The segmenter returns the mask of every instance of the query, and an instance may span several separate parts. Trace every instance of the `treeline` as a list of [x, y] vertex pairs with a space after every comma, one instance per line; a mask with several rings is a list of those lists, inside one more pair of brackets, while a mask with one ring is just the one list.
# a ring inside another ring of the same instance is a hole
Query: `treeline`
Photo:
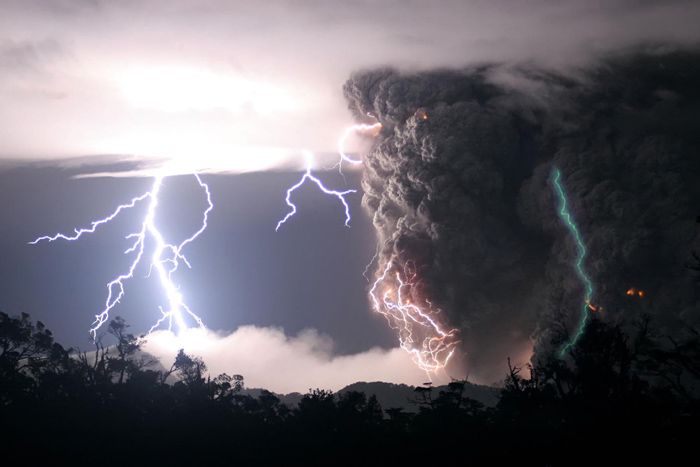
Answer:
[[356, 391], [338, 395], [322, 389], [310, 390], [296, 407], [287, 407], [273, 394], [264, 390], [257, 398], [243, 393], [244, 379], [240, 375], [208, 377], [204, 361], [180, 351], [169, 369], [155, 369], [154, 362], [139, 351], [139, 341], [120, 317], [110, 321], [108, 330], [115, 343], [107, 348], [99, 344], [93, 353], [76, 352], [55, 342], [50, 331], [25, 314], [14, 317], [0, 312], [0, 437], [3, 465], [37, 465], [44, 462], [101, 465], [414, 465], [418, 464], [493, 465], [508, 463], [544, 466], [594, 464], [647, 464], [657, 457], [666, 465], [693, 453], [700, 428], [698, 389], [700, 378], [700, 336], [691, 328], [681, 340], [652, 335], [648, 321], [641, 323], [633, 337], [595, 318], [567, 359], [553, 358], [528, 369], [531, 375], [523, 377], [523, 368], [509, 367], [498, 405], [489, 408], [464, 396], [465, 381], [454, 381], [441, 391], [426, 385], [415, 389], [416, 413], [380, 405], [375, 398]]

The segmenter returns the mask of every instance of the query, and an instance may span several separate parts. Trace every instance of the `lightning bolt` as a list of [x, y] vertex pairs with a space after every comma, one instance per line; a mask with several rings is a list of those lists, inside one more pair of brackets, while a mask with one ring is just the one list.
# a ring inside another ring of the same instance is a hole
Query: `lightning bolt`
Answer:
[[371, 267], [375, 262], [378, 258], [380, 253], [380, 248], [381, 244], [379, 243], [378, 243], [374, 254], [370, 260], [370, 261], [365, 267], [362, 274], [365, 279], [369, 284], [370, 280], [368, 275]]
[[150, 333], [167, 321], [168, 330], [172, 330], [173, 321], [180, 332], [188, 328], [186, 316], [201, 328], [205, 327], [202, 321], [188, 306], [171, 276], [183, 262], [189, 268], [190, 264], [183, 253], [183, 249], [203, 233], [208, 226], [208, 217], [213, 207], [210, 190], [207, 184], [202, 181], [198, 174], [193, 175], [206, 197], [207, 207], [203, 213], [202, 223], [199, 229], [179, 244], [168, 243], [158, 228], [155, 219], [159, 202], [159, 197], [164, 180], [163, 176], [156, 176], [150, 190], [143, 194], [133, 198], [128, 203], [120, 205], [109, 215], [101, 219], [91, 222], [90, 227], [75, 229], [73, 234], [68, 235], [60, 233], [50, 236], [41, 236], [28, 243], [35, 245], [41, 242], [53, 242], [58, 240], [77, 241], [84, 235], [95, 233], [97, 228], [112, 221], [123, 211], [134, 208], [137, 204], [147, 201], [147, 209], [140, 230], [128, 234], [125, 238], [134, 240], [132, 244], [123, 254], [133, 254], [133, 259], [127, 271], [112, 279], [107, 285], [107, 297], [103, 309], [97, 314], [89, 331], [94, 340], [98, 329], [109, 319], [109, 314], [117, 305], [125, 295], [125, 282], [133, 277], [138, 266], [146, 255], [146, 240], [154, 242], [153, 252], [148, 259], [149, 276], [155, 271], [167, 298], [167, 309], [160, 308], [161, 316], [150, 329]]
[[[458, 342], [456, 329], [444, 330], [436, 316], [439, 311], [433, 310], [431, 303], [427, 299], [423, 305], [412, 303], [405, 298], [407, 290], [412, 288], [416, 273], [409, 273], [410, 266], [404, 270], [407, 280], [403, 280], [400, 273], [390, 274], [393, 263], [389, 262], [381, 275], [374, 283], [369, 293], [372, 300], [374, 310], [386, 318], [391, 328], [397, 330], [401, 348], [410, 354], [415, 364], [420, 368], [430, 374], [444, 368], [454, 353]], [[344, 206], [346, 219], [345, 223], [348, 227], [351, 219], [349, 208], [345, 196], [357, 190], [336, 191], [326, 188], [319, 179], [312, 175], [312, 154], [306, 151], [306, 171], [298, 182], [287, 190], [286, 203], [291, 209], [277, 224], [276, 231], [297, 212], [297, 207], [291, 201], [292, 193], [308, 180], [315, 183], [323, 193], [337, 197]], [[345, 150], [346, 141], [355, 132], [378, 132], [382, 127], [381, 123], [372, 124], [358, 124], [347, 127], [338, 140], [337, 148], [339, 159], [336, 165], [342, 175], [342, 166], [344, 162], [355, 165], [362, 164], [362, 160], [349, 156]], [[363, 276], [367, 277], [367, 271], [379, 256], [379, 245], [374, 256], [365, 269]], [[385, 289], [380, 299], [377, 295], [378, 289]]]
[[348, 138], [354, 133], [359, 132], [378, 132], [382, 127], [381, 123], [378, 122], [374, 124], [357, 124], [347, 127], [342, 134], [337, 144], [337, 149], [340, 159], [336, 165], [342, 174], [342, 164], [345, 162], [355, 165], [362, 164], [362, 160], [353, 158], [348, 155], [345, 150], [345, 146]]
[[585, 330], [589, 315], [589, 309], [594, 292], [593, 284], [584, 267], [584, 263], [587, 252], [586, 247], [581, 234], [568, 207], [568, 200], [565, 191], [561, 182], [561, 173], [559, 169], [555, 167], [552, 172], [552, 179], [554, 190], [559, 202], [558, 214], [574, 240], [577, 250], [577, 254], [574, 266], [576, 273], [584, 287], [584, 302], [579, 322], [575, 332], [571, 339], [563, 345], [559, 352], [559, 356], [562, 357], [574, 346]]
[[[316, 184], [321, 191], [326, 194], [337, 197], [343, 205], [345, 212], [345, 225], [349, 227], [351, 216], [349, 206], [345, 198], [346, 195], [357, 192], [352, 189], [343, 191], [331, 190], [325, 187], [321, 180], [316, 177], [312, 174], [313, 156], [309, 151], [304, 151], [306, 162], [306, 170], [304, 174], [298, 182], [287, 190], [285, 200], [290, 209], [286, 215], [277, 223], [275, 230], [277, 232], [284, 223], [296, 214], [297, 208], [295, 204], [291, 201], [291, 197], [294, 191], [300, 187], [308, 180]], [[362, 164], [362, 160], [353, 158], [346, 153], [345, 146], [348, 138], [355, 132], [378, 132], [382, 127], [381, 123], [377, 122], [373, 124], [356, 124], [346, 127], [340, 137], [337, 143], [337, 151], [340, 157], [338, 162], [333, 168], [338, 167], [340, 173], [343, 174], [342, 169], [343, 161], [355, 165]]]
[[416, 275], [413, 271], [410, 264], [405, 267], [403, 272], [407, 280], [403, 280], [399, 271], [391, 273], [393, 264], [390, 260], [386, 265], [381, 276], [377, 278], [369, 292], [373, 305], [374, 310], [384, 316], [392, 329], [397, 330], [401, 348], [410, 354], [415, 364], [429, 374], [444, 368], [454, 353], [458, 342], [456, 329], [445, 330], [438, 321], [436, 315], [440, 310], [432, 310], [432, 304], [424, 298], [425, 305], [420, 306], [406, 298], [406, 289], [411, 290]]
[[278, 221], [275, 231], [279, 231], [280, 227], [296, 214], [297, 210], [296, 206], [291, 200], [292, 193], [303, 185], [308, 180], [316, 184], [323, 193], [329, 195], [336, 197], [341, 202], [344, 207], [345, 217], [345, 226], [349, 227], [351, 219], [350, 209], [345, 196], [352, 193], [356, 193], [356, 190], [352, 189], [341, 191], [332, 190], [325, 187], [321, 180], [316, 177], [312, 174], [313, 156], [308, 150], [304, 152], [306, 163], [306, 171], [297, 183], [287, 190], [285, 200], [290, 209], [284, 217]]

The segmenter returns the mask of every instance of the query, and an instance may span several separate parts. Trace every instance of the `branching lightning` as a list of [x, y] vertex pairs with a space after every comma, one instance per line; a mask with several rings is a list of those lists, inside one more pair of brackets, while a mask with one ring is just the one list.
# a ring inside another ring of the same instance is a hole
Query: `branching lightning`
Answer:
[[147, 210], [139, 231], [128, 234], [125, 238], [133, 240], [133, 244], [123, 253], [135, 255], [127, 271], [111, 280], [107, 285], [107, 296], [104, 307], [96, 316], [89, 331], [94, 339], [97, 331], [109, 318], [110, 311], [114, 309], [125, 295], [125, 282], [133, 277], [138, 266], [146, 254], [146, 240], [154, 242], [153, 252], [148, 263], [150, 275], [155, 271], [167, 298], [168, 304], [166, 309], [160, 308], [161, 316], [148, 332], [153, 331], [165, 322], [170, 331], [174, 320], [179, 332], [188, 328], [186, 316], [200, 327], [204, 327], [202, 320], [187, 305], [177, 285], [173, 282], [172, 275], [178, 268], [181, 262], [190, 267], [189, 263], [183, 252], [184, 247], [201, 235], [207, 227], [209, 214], [213, 208], [210, 190], [197, 173], [193, 175], [206, 196], [207, 207], [203, 213], [202, 223], [199, 229], [179, 244], [168, 243], [158, 228], [155, 219], [159, 202], [159, 196], [164, 180], [164, 176], [156, 176], [150, 190], [143, 194], [133, 198], [130, 202], [119, 206], [107, 217], [92, 222], [88, 228], [74, 229], [74, 234], [68, 235], [59, 233], [52, 236], [41, 236], [29, 243], [33, 245], [44, 241], [49, 242], [60, 240], [77, 241], [85, 234], [92, 234], [100, 226], [113, 220], [123, 211], [134, 207], [141, 202], [148, 200]]
[[[321, 191], [326, 194], [337, 197], [343, 205], [345, 212], [345, 225], [349, 227], [351, 219], [350, 209], [345, 196], [357, 191], [353, 189], [343, 191], [331, 190], [325, 187], [321, 180], [316, 177], [312, 174], [313, 156], [310, 152], [306, 151], [304, 153], [306, 161], [306, 170], [304, 174], [298, 182], [287, 190], [285, 200], [290, 209], [286, 215], [277, 223], [275, 230], [278, 231], [283, 224], [289, 219], [297, 213], [297, 206], [291, 201], [291, 197], [294, 191], [300, 187], [308, 180], [316, 184]], [[346, 153], [345, 148], [347, 140], [353, 133], [360, 132], [380, 131], [382, 124], [378, 122], [373, 124], [357, 124], [349, 126], [345, 129], [338, 141], [337, 146], [337, 150], [340, 157], [338, 163], [333, 167], [337, 167], [342, 175], [342, 164], [345, 162], [355, 165], [362, 164], [362, 160], [353, 158]]]
[[569, 231], [576, 244], [577, 250], [577, 255], [574, 264], [574, 268], [578, 276], [584, 287], [584, 302], [580, 318], [579, 323], [574, 334], [569, 341], [565, 343], [559, 352], [561, 358], [573, 347], [584, 332], [589, 316], [589, 309], [593, 310], [597, 309], [591, 303], [594, 292], [593, 284], [584, 267], [584, 263], [587, 252], [582, 236], [569, 210], [567, 197], [561, 182], [561, 173], [558, 168], [554, 168], [552, 174], [552, 178], [554, 189], [559, 201], [559, 205], [558, 214]]
[[[439, 312], [434, 310], [430, 302], [425, 298], [422, 305], [412, 303], [406, 297], [414, 286], [415, 272], [410, 273], [410, 266], [403, 271], [405, 281], [400, 272], [391, 273], [393, 263], [389, 262], [381, 275], [374, 283], [369, 293], [375, 310], [386, 318], [391, 328], [397, 330], [400, 346], [411, 355], [413, 360], [418, 367], [430, 374], [444, 368], [454, 353], [458, 343], [456, 329], [444, 330], [435, 315]], [[298, 211], [291, 199], [293, 192], [309, 180], [315, 183], [323, 193], [337, 197], [344, 206], [346, 218], [345, 225], [349, 226], [351, 215], [345, 196], [357, 190], [336, 191], [326, 188], [319, 179], [312, 175], [312, 155], [306, 152], [306, 171], [300, 180], [288, 189], [285, 200], [290, 210], [277, 224], [276, 231]], [[378, 132], [383, 126], [378, 122], [372, 125], [366, 124], [352, 125], [345, 129], [338, 142], [337, 149], [340, 157], [337, 166], [342, 175], [342, 164], [346, 162], [354, 165], [361, 164], [363, 160], [350, 157], [345, 150], [346, 141], [354, 132]], [[367, 278], [367, 271], [379, 256], [379, 247], [363, 274]], [[381, 288], [381, 298], [377, 295]]]
[[392, 271], [393, 264], [389, 260], [382, 274], [374, 283], [369, 293], [373, 303], [374, 310], [384, 316], [389, 324], [390, 328], [397, 330], [401, 348], [411, 355], [416, 365], [429, 374], [444, 368], [454, 353], [458, 342], [456, 329], [445, 330], [438, 321], [436, 315], [439, 311], [433, 310], [432, 305], [427, 299], [423, 299], [423, 306], [412, 302], [405, 296], [410, 295], [416, 276], [409, 263], [403, 270], [404, 280], [400, 271]]
[[[135, 207], [141, 203], [147, 203], [146, 212], [139, 230], [125, 236], [134, 243], [123, 253], [134, 256], [127, 270], [107, 283], [107, 296], [103, 309], [97, 314], [90, 330], [94, 339], [98, 330], [109, 318], [109, 314], [119, 303], [125, 295], [125, 283], [134, 276], [138, 267], [146, 256], [149, 277], [155, 271], [167, 298], [167, 308], [160, 308], [161, 316], [151, 328], [150, 333], [165, 323], [170, 331], [174, 322], [179, 332], [188, 328], [188, 320], [201, 328], [205, 327], [202, 321], [187, 305], [172, 276], [181, 264], [190, 265], [182, 250], [203, 233], [207, 227], [208, 217], [213, 205], [209, 188], [198, 175], [194, 174], [195, 179], [204, 192], [208, 205], [204, 212], [201, 227], [179, 244], [169, 243], [158, 228], [156, 221], [159, 197], [164, 180], [164, 176], [156, 176], [150, 190], [119, 206], [108, 216], [90, 223], [88, 227], [75, 229], [73, 234], [58, 233], [51, 236], [41, 236], [29, 243], [52, 242], [60, 240], [77, 241], [85, 234], [92, 234], [101, 226], [113, 220], [124, 211]], [[369, 291], [374, 310], [386, 318], [391, 328], [398, 331], [400, 346], [411, 355], [417, 366], [430, 374], [444, 368], [454, 353], [458, 343], [456, 329], [445, 329], [436, 317], [440, 310], [435, 310], [429, 300], [423, 299], [418, 303], [407, 298], [416, 295], [415, 285], [416, 275], [409, 263], [401, 271], [390, 260]], [[344, 208], [346, 226], [350, 225], [351, 215], [346, 196], [358, 190], [334, 190], [327, 188], [319, 178], [313, 175], [313, 155], [306, 150], [306, 170], [298, 182], [287, 189], [285, 200], [289, 210], [274, 228], [277, 232], [297, 211], [297, 207], [292, 201], [293, 193], [308, 181], [313, 182], [324, 194], [336, 197]], [[342, 163], [361, 164], [362, 160], [351, 157], [345, 152], [345, 143], [353, 132], [380, 131], [381, 123], [352, 125], [345, 130], [338, 142], [339, 161], [338, 166], [342, 174]], [[146, 243], [153, 244], [153, 253], [147, 258]], [[379, 248], [368, 267], [379, 257]]]
[[310, 152], [305, 151], [306, 165], [306, 171], [298, 182], [287, 190], [285, 200], [290, 209], [286, 215], [277, 223], [275, 231], [278, 231], [283, 224], [289, 219], [297, 213], [297, 206], [291, 200], [292, 193], [309, 180], [316, 184], [321, 191], [326, 194], [337, 197], [344, 207], [345, 217], [345, 225], [349, 227], [351, 219], [350, 209], [345, 196], [352, 193], [356, 193], [356, 190], [352, 189], [341, 191], [331, 190], [325, 187], [321, 180], [316, 177], [312, 174], [313, 156]]

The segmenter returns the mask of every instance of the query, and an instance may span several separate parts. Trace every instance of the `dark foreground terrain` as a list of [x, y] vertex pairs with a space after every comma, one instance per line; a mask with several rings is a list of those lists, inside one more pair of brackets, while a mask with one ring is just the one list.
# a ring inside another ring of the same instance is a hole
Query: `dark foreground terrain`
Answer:
[[[694, 457], [700, 418], [697, 390], [700, 376], [700, 337], [690, 328], [684, 341], [668, 341], [650, 334], [644, 322], [633, 336], [594, 318], [574, 350], [565, 359], [553, 358], [530, 369], [532, 376], [524, 379], [519, 368], [512, 368], [493, 407], [466, 396], [476, 390], [465, 381], [455, 381], [445, 388], [418, 387], [411, 390], [410, 410], [396, 406], [381, 406], [376, 396], [348, 388], [336, 394], [320, 389], [312, 390], [289, 407], [271, 392], [246, 393], [242, 375], [206, 377], [206, 363], [181, 351], [170, 369], [157, 372], [139, 350], [138, 341], [118, 317], [108, 327], [115, 344], [91, 354], [79, 354], [54, 342], [51, 332], [25, 315], [14, 317], [0, 312], [0, 435], [3, 465], [150, 465], [520, 465], [647, 465], [658, 461], [670, 466], [684, 456]], [[373, 385], [356, 385], [365, 391]]]

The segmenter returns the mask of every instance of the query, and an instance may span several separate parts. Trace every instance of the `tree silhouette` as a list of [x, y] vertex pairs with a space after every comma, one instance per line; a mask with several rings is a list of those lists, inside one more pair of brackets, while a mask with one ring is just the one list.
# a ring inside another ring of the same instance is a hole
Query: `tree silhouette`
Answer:
[[155, 361], [151, 359], [138, 358], [138, 353], [141, 349], [141, 345], [138, 338], [127, 332], [128, 325], [123, 318], [117, 316], [110, 321], [108, 325], [108, 333], [115, 337], [117, 342], [115, 346], [117, 353], [117, 358], [108, 358], [108, 364], [111, 371], [118, 373], [118, 383], [123, 384], [125, 375], [129, 376], [146, 367], [153, 365]]
[[[649, 318], [641, 321], [635, 332], [627, 335], [622, 328], [594, 318], [567, 358], [543, 358], [528, 367], [529, 376], [510, 363], [497, 405], [489, 408], [465, 396], [468, 383], [459, 379], [438, 388], [429, 383], [416, 388], [411, 412], [397, 406], [383, 411], [376, 397], [355, 391], [309, 390], [294, 407], [283, 404], [278, 396], [266, 390], [246, 390], [243, 375], [209, 375], [204, 360], [180, 350], [168, 370], [151, 370], [140, 348], [140, 340], [129, 333], [125, 320], [115, 317], [109, 324], [107, 337], [114, 337], [114, 345], [103, 345], [99, 338], [94, 353], [62, 348], [42, 323], [32, 323], [28, 315], [13, 317], [0, 312], [0, 437], [7, 456], [32, 454], [32, 462], [66, 460], [76, 464], [100, 462], [109, 465], [157, 463], [180, 465], [229, 463], [234, 455], [239, 465], [402, 464], [460, 462], [467, 456], [474, 465], [510, 463], [556, 465], [617, 461], [628, 465], [648, 452], [691, 453], [700, 412], [698, 398], [700, 339], [694, 327], [673, 338], [653, 333]], [[591, 439], [612, 440], [602, 451], [582, 449]], [[626, 446], [646, 446], [639, 454]]]
[[184, 384], [188, 386], [198, 386], [204, 384], [204, 378], [203, 376], [207, 368], [201, 358], [187, 355], [184, 351], [184, 349], [180, 349], [177, 354], [174, 362], [172, 368], [177, 373]]

